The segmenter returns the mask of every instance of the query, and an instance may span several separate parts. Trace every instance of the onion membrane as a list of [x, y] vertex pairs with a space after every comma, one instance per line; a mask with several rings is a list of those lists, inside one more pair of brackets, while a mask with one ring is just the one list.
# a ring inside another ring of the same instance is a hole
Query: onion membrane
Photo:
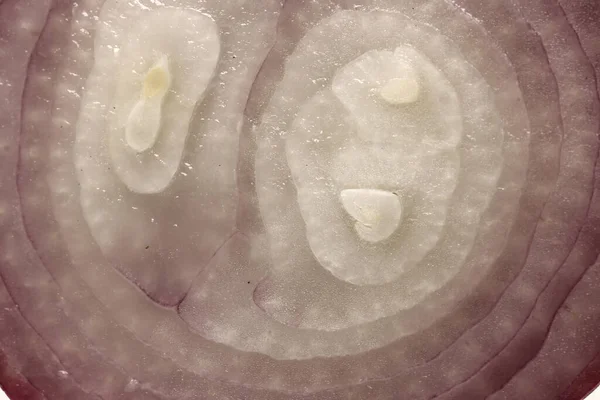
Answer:
[[597, 76], [600, 69], [600, 5], [588, 1], [354, 0], [288, 1], [270, 0], [144, 0], [125, 2], [114, 0], [6, 0], [0, 3], [0, 171], [0, 385], [12, 399], [581, 399], [600, 379], [600, 206], [597, 169], [600, 114]]

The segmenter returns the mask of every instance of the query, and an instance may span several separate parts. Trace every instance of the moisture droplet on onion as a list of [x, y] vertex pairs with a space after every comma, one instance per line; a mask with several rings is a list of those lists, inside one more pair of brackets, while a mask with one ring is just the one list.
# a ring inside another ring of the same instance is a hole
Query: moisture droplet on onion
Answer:
[[391, 399], [582, 399], [600, 380], [600, 205], [597, 174], [599, 128], [600, 4], [583, 0], [472, 1], [412, 0], [262, 0], [139, 0], [24, 0], [0, 2], [0, 317], [0, 384], [11, 399]]

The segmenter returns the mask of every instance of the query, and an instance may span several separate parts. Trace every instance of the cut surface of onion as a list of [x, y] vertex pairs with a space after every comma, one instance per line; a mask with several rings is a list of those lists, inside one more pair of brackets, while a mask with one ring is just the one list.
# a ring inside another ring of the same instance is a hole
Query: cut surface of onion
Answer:
[[9, 399], [199, 400], [210, 399], [278, 400], [583, 399], [600, 381], [600, 170], [598, 166], [600, 122], [600, 4], [584, 0], [331, 0], [309, 1], [281, 0], [0, 0], [0, 255], [0, 386]]

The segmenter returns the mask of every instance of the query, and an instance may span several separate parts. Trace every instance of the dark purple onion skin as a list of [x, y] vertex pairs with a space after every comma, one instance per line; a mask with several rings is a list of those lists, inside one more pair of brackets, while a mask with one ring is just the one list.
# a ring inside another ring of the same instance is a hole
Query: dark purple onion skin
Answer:
[[[515, 27], [521, 34], [519, 43], [502, 29], [511, 25], [515, 10], [523, 16], [561, 21], [559, 46], [573, 46], [577, 67], [581, 67], [593, 94], [585, 121], [600, 121], [598, 102], [600, 63], [600, 2], [585, 0], [542, 0], [531, 2], [457, 0], [457, 4], [482, 21], [483, 28], [496, 38], [515, 66], [525, 104], [533, 120], [541, 102], [551, 110], [532, 127], [532, 158], [526, 190], [552, 182], [552, 191], [538, 198], [531, 192], [520, 208], [536, 218], [522, 234], [517, 227], [510, 233], [531, 243], [534, 229], [549, 229], [542, 209], [558, 213], [572, 223], [556, 234], [554, 248], [565, 249], [559, 260], [553, 255], [525, 253], [525, 257], [533, 257], [540, 266], [560, 262], [509, 342], [493, 354], [466, 379], [454, 379], [445, 372], [451, 364], [461, 375], [474, 362], [461, 352], [471, 344], [484, 354], [491, 348], [493, 329], [484, 325], [485, 317], [496, 307], [502, 315], [521, 312], [522, 304], [503, 298], [504, 292], [492, 295], [494, 287], [517, 278], [526, 260], [508, 251], [495, 264], [495, 268], [452, 313], [416, 335], [358, 355], [280, 362], [262, 354], [241, 354], [240, 360], [249, 364], [241, 370], [255, 380], [242, 383], [201, 377], [171, 361], [158, 364], [161, 354], [128, 355], [132, 369], [126, 371], [88, 340], [66, 313], [58, 312], [55, 322], [39, 325], [40, 315], [31, 311], [37, 302], [55, 303], [60, 311], [64, 298], [58, 293], [38, 293], [39, 299], [24, 300], [27, 293], [7, 273], [14, 250], [23, 267], [40, 264], [55, 272], [50, 265], [65, 262], [66, 247], [61, 244], [53, 251], [41, 250], [34, 231], [56, 225], [50, 204], [35, 206], [22, 204], [33, 177], [23, 171], [21, 132], [28, 127], [21, 117], [28, 104], [28, 73], [36, 64], [36, 55], [55, 44], [53, 36], [44, 35], [50, 11], [71, 10], [71, 0], [0, 0], [0, 83], [0, 107], [0, 234], [22, 242], [0, 241], [0, 384], [10, 399], [256, 399], [453, 399], [541, 399], [580, 400], [600, 383], [600, 171], [597, 144], [587, 145], [594, 157], [589, 175], [589, 187], [579, 209], [564, 206], [579, 184], [578, 175], [561, 176], [564, 165], [543, 161], [544, 139], [563, 141], [563, 127], [569, 123], [569, 104], [562, 104], [559, 88], [569, 67], [557, 73], [548, 62], [555, 50], [549, 32], [535, 32], [540, 20]], [[254, 204], [252, 162], [247, 155], [257, 152], [251, 139], [242, 138], [239, 170], [240, 204], [238, 224], [252, 226], [261, 225]], [[282, 72], [269, 69], [286, 51], [276, 42], [252, 88], [245, 113], [250, 120], [262, 115], [264, 104], [254, 99], [273, 88], [260, 86]], [[307, 4], [304, 0], [285, 0], [277, 33], [288, 38], [297, 34], [284, 25]], [[287, 390], [269, 390], [263, 379], [278, 370], [297, 372], [299, 377], [290, 377]], [[312, 369], [321, 368], [332, 377], [327, 386], [314, 389], [305, 384]], [[77, 350], [70, 350], [66, 362], [54, 346], [61, 335], [72, 337]], [[355, 377], [351, 365], [368, 365], [384, 359], [363, 379], [346, 384]], [[132, 376], [146, 376], [142, 385], [131, 385]], [[68, 363], [87, 367], [80, 372], [69, 370]], [[19, 28], [19, 22], [27, 20], [32, 27], [28, 31]], [[160, 307], [174, 304], [161, 304], [148, 292], [148, 299]], [[351, 8], [352, 1], [339, 1], [342, 8]], [[560, 145], [557, 141], [555, 160], [560, 161]], [[2, 211], [3, 199], [9, 199], [9, 207]], [[151, 354], [147, 342], [138, 347]], [[406, 361], [408, 368], [397, 367]], [[49, 62], [61, 62], [48, 56]], [[519, 251], [518, 238], [513, 245]], [[110, 331], [113, 320], [105, 326]], [[67, 369], [70, 374], [56, 374]]]

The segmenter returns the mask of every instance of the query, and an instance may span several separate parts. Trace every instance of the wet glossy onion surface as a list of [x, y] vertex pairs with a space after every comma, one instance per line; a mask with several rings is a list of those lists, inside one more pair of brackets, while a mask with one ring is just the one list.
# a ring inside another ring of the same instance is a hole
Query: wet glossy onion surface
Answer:
[[600, 381], [600, 188], [598, 165], [600, 41], [600, 4], [589, 0], [311, 0], [0, 0], [0, 384], [11, 399], [178, 399], [335, 399], [376, 400], [433, 399], [580, 399]]

